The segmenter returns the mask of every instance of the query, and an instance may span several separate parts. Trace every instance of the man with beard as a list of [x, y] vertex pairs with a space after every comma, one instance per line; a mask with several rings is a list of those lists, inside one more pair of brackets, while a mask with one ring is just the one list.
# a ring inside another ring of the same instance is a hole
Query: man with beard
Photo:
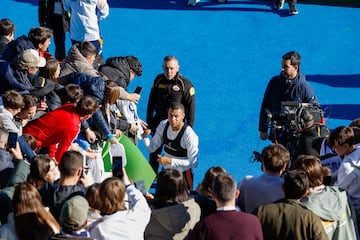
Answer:
[[[260, 112], [259, 125], [260, 137], [263, 141], [269, 138], [268, 127], [268, 116], [271, 112], [272, 121], [280, 121], [280, 114], [282, 109], [281, 102], [287, 101], [301, 103], [310, 103], [317, 104], [317, 100], [314, 92], [311, 86], [306, 81], [305, 76], [300, 71], [300, 54], [294, 51], [291, 51], [282, 56], [282, 64], [280, 76], [274, 76], [270, 81], [267, 86], [263, 99]], [[270, 138], [273, 142], [280, 143], [286, 146], [286, 142], [282, 141], [287, 138], [278, 138], [273, 135], [277, 135], [281, 130], [276, 129], [277, 133], [271, 135]]]

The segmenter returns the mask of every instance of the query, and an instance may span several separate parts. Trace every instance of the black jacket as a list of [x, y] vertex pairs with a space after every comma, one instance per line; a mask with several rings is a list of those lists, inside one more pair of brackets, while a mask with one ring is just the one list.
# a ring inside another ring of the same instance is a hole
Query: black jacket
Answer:
[[111, 57], [106, 60], [105, 64], [99, 67], [99, 71], [106, 75], [110, 80], [112, 80], [118, 85], [123, 88], [127, 91], [127, 88], [130, 82], [130, 66], [126, 57]]
[[35, 48], [32, 42], [24, 35], [22, 35], [14, 40], [14, 41], [9, 42], [3, 51], [1, 55], [1, 60], [4, 60], [8, 62], [12, 63], [14, 62], [16, 57], [24, 50], [29, 49], [35, 49]]
[[46, 98], [46, 100], [48, 107], [48, 111], [52, 111], [61, 106], [62, 104], [59, 94], [63, 86], [51, 80], [43, 78], [43, 77], [32, 78], [31, 81], [32, 85], [36, 88], [30, 92], [30, 93], [40, 99]]
[[183, 104], [185, 108], [185, 116], [187, 124], [193, 127], [195, 119], [195, 90], [193, 84], [185, 77], [178, 73], [171, 81], [165, 78], [164, 74], [159, 74], [155, 79], [150, 92], [147, 109], [147, 116], [146, 120], [148, 124], [150, 129], [155, 129], [162, 120], [167, 119], [168, 113], [167, 114], [168, 108], [171, 102], [179, 102]]
[[1, 36], [0, 39], [0, 55], [1, 55], [3, 51], [9, 42], [9, 41], [5, 36]]
[[329, 132], [328, 128], [324, 125], [320, 125], [314, 124], [311, 128], [305, 129], [305, 130], [301, 132], [297, 143], [297, 147], [295, 153], [294, 159], [301, 155], [312, 155], [318, 157], [321, 155], [319, 154], [322, 141], [329, 133]]
[[[69, 22], [70, 18], [68, 14], [64, 9], [61, 0], [39, 0], [38, 5], [39, 5], [38, 12], [38, 17], [40, 26], [45, 27], [49, 27], [47, 28], [53, 29], [56, 24], [61, 24], [63, 27], [64, 32], [70, 31], [69, 30]], [[55, 14], [54, 12], [55, 6], [55, 2], [57, 2], [62, 5], [63, 13], [64, 14]]]
[[39, 190], [39, 192], [42, 198], [44, 206], [49, 207], [50, 211], [57, 220], [59, 219], [61, 209], [64, 202], [72, 196], [76, 195], [80, 195], [85, 196], [85, 192], [86, 192], [84, 185], [83, 185], [79, 183], [73, 186], [60, 186], [59, 184], [59, 180], [52, 184], [48, 183], [44, 185], [44, 187]]

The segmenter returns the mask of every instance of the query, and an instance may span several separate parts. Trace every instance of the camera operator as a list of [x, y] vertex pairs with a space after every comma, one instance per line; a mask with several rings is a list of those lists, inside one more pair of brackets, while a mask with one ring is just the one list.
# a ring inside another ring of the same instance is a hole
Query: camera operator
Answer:
[[[304, 75], [300, 71], [300, 56], [296, 51], [291, 51], [282, 56], [282, 66], [280, 75], [273, 77], [268, 84], [262, 102], [260, 113], [259, 125], [260, 137], [263, 140], [269, 139], [268, 129], [269, 121], [269, 117], [271, 114], [271, 121], [275, 121], [280, 120], [281, 102], [290, 101], [301, 103], [312, 103], [317, 104], [317, 100], [314, 92], [311, 86], [307, 82]], [[286, 136], [289, 134], [282, 134], [282, 136], [276, 136], [276, 134], [271, 134], [270, 139], [271, 140], [276, 143], [282, 143], [285, 147], [292, 136]]]

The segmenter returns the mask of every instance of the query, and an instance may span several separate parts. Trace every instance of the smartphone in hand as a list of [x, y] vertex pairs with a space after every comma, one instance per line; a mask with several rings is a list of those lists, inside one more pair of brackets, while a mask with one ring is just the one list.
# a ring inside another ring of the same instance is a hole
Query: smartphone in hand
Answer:
[[134, 92], [134, 93], [141, 94], [143, 88], [141, 86], [137, 86]]
[[121, 179], [123, 178], [123, 173], [122, 168], [123, 170], [123, 164], [122, 157], [120, 156], [113, 156], [112, 158], [113, 164], [112, 162], [113, 166], [112, 169], [113, 176]]
[[7, 144], [7, 150], [12, 149], [10, 148], [14, 148], [15, 150], [18, 136], [17, 133], [9, 132], [9, 134]]

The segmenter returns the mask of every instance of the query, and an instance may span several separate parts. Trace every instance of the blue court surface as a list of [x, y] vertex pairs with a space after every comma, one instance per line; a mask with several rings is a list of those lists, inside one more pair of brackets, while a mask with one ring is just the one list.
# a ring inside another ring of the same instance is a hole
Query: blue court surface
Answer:
[[[140, 116], [145, 119], [147, 100], [154, 77], [162, 71], [162, 60], [165, 55], [174, 55], [178, 57], [181, 66], [180, 71], [195, 84], [197, 106], [195, 128], [200, 140], [199, 164], [195, 171], [195, 184], [199, 183], [208, 167], [220, 164], [238, 180], [247, 174], [256, 175], [260, 173], [260, 164], [250, 161], [253, 150], [260, 151], [271, 142], [259, 140], [258, 125], [259, 108], [266, 85], [272, 76], [279, 74], [282, 54], [292, 50], [298, 51], [302, 57], [301, 69], [314, 89], [321, 104], [326, 113], [326, 123], [331, 128], [349, 124], [352, 119], [360, 116], [360, 101], [359, 97], [360, 79], [360, 52], [359, 48], [360, 30], [360, 12], [359, 3], [355, 1], [349, 2], [313, 1], [304, 3], [300, 0], [297, 6], [300, 15], [288, 16], [287, 3], [283, 10], [274, 10], [272, 1], [242, 0], [230, 0], [224, 4], [220, 4], [215, 1], [202, 1], [195, 7], [188, 7], [185, 0], [110, 0], [110, 16], [102, 21], [101, 25], [104, 42], [104, 57], [132, 55], [137, 56], [143, 64], [143, 76], [134, 80], [130, 85], [130, 92], [138, 85], [145, 87], [138, 107]], [[2, 0], [1, 18], [11, 18], [16, 25], [16, 37], [28, 33], [29, 29], [37, 25], [37, 0]], [[141, 143], [139, 145], [145, 156], [149, 156]], [[52, 45], [49, 51], [55, 51]]]

